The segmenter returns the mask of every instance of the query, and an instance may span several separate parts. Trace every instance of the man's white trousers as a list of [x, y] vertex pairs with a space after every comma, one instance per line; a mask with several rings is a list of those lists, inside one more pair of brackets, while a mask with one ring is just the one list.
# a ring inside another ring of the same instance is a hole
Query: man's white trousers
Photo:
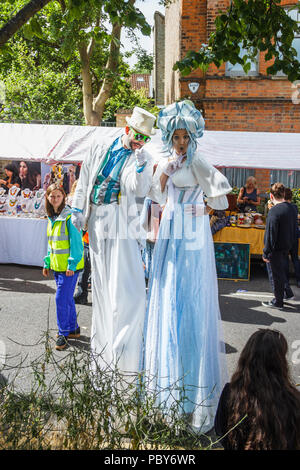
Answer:
[[138, 372], [139, 368], [140, 355], [143, 339], [143, 332], [146, 302], [145, 279], [140, 249], [136, 239], [119, 238], [119, 227], [108, 234], [104, 234], [105, 224], [110, 228], [115, 215], [114, 211], [119, 210], [119, 206], [113, 205], [93, 206], [88, 225], [90, 254], [91, 260], [92, 294], [92, 310], [91, 349], [96, 358], [97, 368], [116, 368], [123, 372]]

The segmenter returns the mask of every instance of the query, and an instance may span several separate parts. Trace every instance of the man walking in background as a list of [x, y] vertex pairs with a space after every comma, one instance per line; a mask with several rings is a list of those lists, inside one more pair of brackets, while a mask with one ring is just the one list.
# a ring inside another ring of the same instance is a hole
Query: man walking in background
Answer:
[[[285, 188], [285, 201], [290, 204], [294, 211], [294, 215], [296, 222], [296, 234], [294, 243], [289, 253], [295, 272], [296, 282], [297, 287], [300, 287], [300, 263], [298, 255], [298, 240], [300, 237], [300, 233], [298, 225], [298, 209], [296, 204], [292, 202], [293, 194], [291, 188]], [[287, 275], [289, 279], [289, 269], [288, 271], [289, 263], [289, 258], [287, 258], [286, 263], [287, 271]]]
[[296, 227], [296, 223], [293, 209], [289, 203], [285, 201], [285, 186], [281, 183], [276, 183], [272, 185], [270, 193], [270, 200], [274, 204], [268, 215], [267, 220], [264, 241], [263, 259], [266, 263], [270, 263], [274, 286], [274, 297], [271, 301], [262, 303], [264, 306], [277, 309], [283, 309], [284, 289], [287, 282], [286, 265], [286, 259], [295, 241]]

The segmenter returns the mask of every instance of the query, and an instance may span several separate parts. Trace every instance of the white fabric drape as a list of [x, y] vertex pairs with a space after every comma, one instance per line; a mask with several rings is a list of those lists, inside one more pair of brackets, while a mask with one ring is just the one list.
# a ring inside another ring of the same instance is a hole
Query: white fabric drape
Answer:
[[[123, 132], [123, 128], [111, 127], [77, 126], [57, 125], [25, 124], [17, 124], [1, 123], [0, 128], [0, 159], [17, 160], [61, 161], [66, 163], [83, 161], [89, 153], [89, 149], [93, 140], [112, 139], [118, 136]], [[198, 140], [199, 148], [204, 159], [214, 166], [221, 167], [254, 168], [281, 169], [300, 170], [300, 133], [251, 132], [235, 131], [215, 131], [205, 130], [203, 137]], [[161, 133], [158, 128], [145, 148], [155, 155], [159, 151], [163, 157], [161, 139]]]

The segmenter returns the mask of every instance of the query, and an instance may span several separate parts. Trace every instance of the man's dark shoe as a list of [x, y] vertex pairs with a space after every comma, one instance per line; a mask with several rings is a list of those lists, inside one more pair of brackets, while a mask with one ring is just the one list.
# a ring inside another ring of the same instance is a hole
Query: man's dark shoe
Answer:
[[66, 348], [67, 346], [67, 341], [65, 336], [61, 335], [60, 334], [57, 338], [56, 345], [56, 350], [62, 350]]
[[271, 309], [283, 310], [283, 305], [281, 306], [276, 305], [276, 303], [271, 302], [273, 301], [269, 301], [267, 302], [262, 302], [262, 305], [266, 307], [273, 308]]
[[74, 296], [75, 305], [76, 304], [87, 305], [88, 302], [87, 297], [81, 296]]
[[80, 337], [80, 327], [77, 328], [77, 329], [73, 331], [68, 334], [68, 339], [76, 339]]
[[294, 294], [290, 286], [291, 285], [286, 284], [286, 285], [284, 289], [284, 300], [293, 300], [294, 298]]
[[295, 298], [293, 293], [289, 294], [285, 294], [284, 296], [284, 300], [293, 300]]

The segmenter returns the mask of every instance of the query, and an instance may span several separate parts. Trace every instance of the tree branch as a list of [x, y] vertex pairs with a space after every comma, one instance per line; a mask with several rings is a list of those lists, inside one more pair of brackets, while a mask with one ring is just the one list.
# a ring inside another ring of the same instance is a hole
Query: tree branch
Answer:
[[78, 45], [81, 62], [82, 89], [83, 95], [83, 108], [86, 124], [93, 125], [94, 120], [93, 104], [92, 79], [90, 69], [90, 59], [88, 53], [88, 46], [83, 42]]
[[0, 29], [0, 46], [3, 46], [22, 26], [26, 24], [28, 20], [32, 17], [52, 0], [30, 0], [28, 4], [23, 7], [19, 12]]
[[105, 69], [108, 74], [105, 78], [102, 85], [101, 89], [98, 95], [94, 101], [94, 109], [99, 115], [101, 120], [104, 109], [105, 102], [110, 96], [111, 91], [115, 78], [115, 72], [116, 74], [119, 59], [120, 41], [121, 32], [122, 26], [119, 24], [114, 24], [112, 31], [112, 39], [110, 45], [109, 55]]

